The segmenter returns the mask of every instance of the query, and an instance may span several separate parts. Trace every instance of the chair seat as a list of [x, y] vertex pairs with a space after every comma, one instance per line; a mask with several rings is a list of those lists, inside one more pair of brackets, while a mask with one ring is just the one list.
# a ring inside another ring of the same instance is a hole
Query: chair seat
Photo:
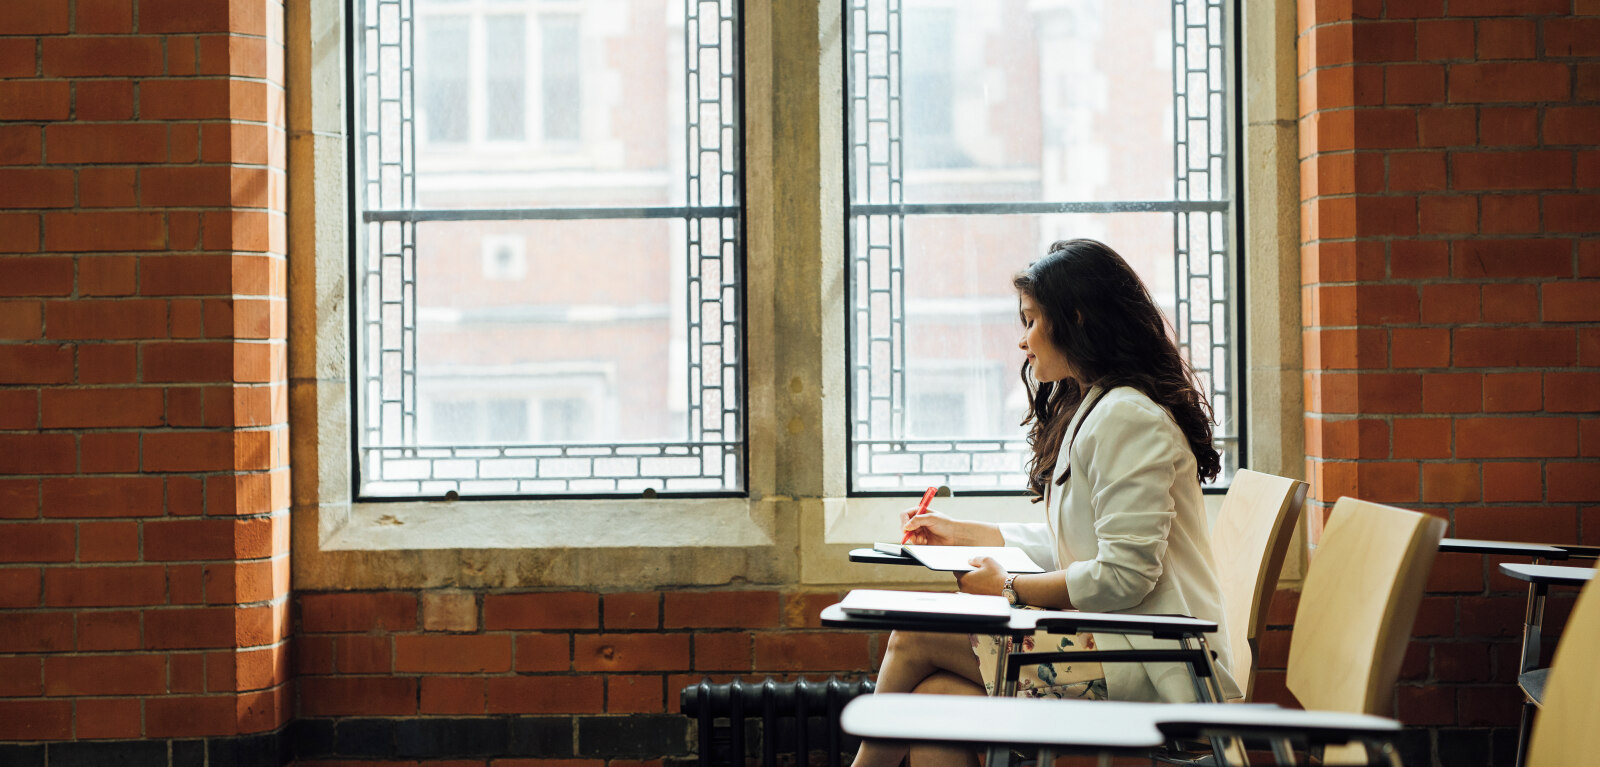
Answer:
[[1518, 675], [1518, 683], [1528, 698], [1534, 705], [1542, 708], [1549, 668], [1532, 670]]

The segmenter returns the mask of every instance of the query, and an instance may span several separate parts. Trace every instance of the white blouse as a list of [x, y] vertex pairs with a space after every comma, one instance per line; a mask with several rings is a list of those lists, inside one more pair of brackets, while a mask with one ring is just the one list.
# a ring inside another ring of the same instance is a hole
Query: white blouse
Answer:
[[[1216, 577], [1196, 462], [1184, 434], [1165, 409], [1136, 389], [1121, 386], [1106, 393], [1085, 416], [1081, 408], [1065, 433], [1071, 448], [1060, 451], [1052, 477], [1058, 479], [1069, 465], [1075, 468], [1064, 487], [1051, 482], [1045, 495], [1046, 522], [1000, 524], [1006, 544], [1024, 549], [1038, 563], [1052, 562], [1051, 571], [1063, 571], [1073, 608], [1093, 612], [1186, 615], [1219, 623], [1219, 632], [1207, 635], [1227, 698], [1242, 697], [1232, 676], [1220, 586]], [[1194, 700], [1194, 688], [1186, 665], [1179, 663], [1121, 663], [1104, 665], [1110, 699], [1180, 702]], [[1108, 650], [1177, 647], [1177, 641], [1138, 636], [1096, 634], [1096, 647]], [[1097, 387], [1085, 394], [1085, 405], [1100, 397]]]

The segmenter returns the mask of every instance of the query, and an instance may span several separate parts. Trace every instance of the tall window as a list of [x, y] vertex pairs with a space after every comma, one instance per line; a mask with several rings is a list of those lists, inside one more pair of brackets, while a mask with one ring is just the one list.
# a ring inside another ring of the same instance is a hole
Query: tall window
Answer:
[[353, 267], [358, 494], [364, 498], [638, 495], [645, 492], [735, 495], [744, 491], [741, 145], [738, 0], [352, 0], [353, 45], [356, 246]]
[[1234, 38], [1229, 0], [1077, 0], [1069, 2], [926, 0], [846, 0], [849, 288], [850, 481], [852, 493], [900, 492], [944, 483], [963, 491], [1022, 491], [1028, 451], [1020, 425], [1027, 403], [1020, 379], [1019, 324], [1011, 277], [1057, 240], [1084, 237], [1104, 240], [1125, 256], [1147, 282], [1214, 405], [1224, 484], [1239, 462], [1237, 301], [1235, 272], [1232, 68]]

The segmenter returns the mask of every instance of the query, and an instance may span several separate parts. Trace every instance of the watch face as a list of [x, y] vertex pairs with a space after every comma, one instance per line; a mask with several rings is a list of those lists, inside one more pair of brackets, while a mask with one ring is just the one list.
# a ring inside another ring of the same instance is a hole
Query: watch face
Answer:
[[1002, 593], [1010, 604], [1015, 605], [1017, 602], [1016, 592], [1010, 587], [1008, 586], [1003, 589]]

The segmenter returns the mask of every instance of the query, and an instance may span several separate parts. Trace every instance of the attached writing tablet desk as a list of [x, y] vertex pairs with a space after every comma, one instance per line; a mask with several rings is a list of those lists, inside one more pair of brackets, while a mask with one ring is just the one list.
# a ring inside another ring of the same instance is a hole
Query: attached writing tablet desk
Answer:
[[[888, 618], [848, 615], [836, 604], [821, 610], [820, 621], [824, 627], [882, 631], [894, 630], [965, 634], [980, 633], [1008, 636], [1017, 641], [1039, 630], [1060, 634], [1101, 631], [1109, 633], [1143, 635], [1179, 641], [1181, 649], [1165, 650], [1088, 651], [1073, 653], [1072, 657], [1103, 662], [1166, 661], [1186, 663], [1195, 676], [1197, 700], [1222, 700], [1210, 652], [1203, 635], [1217, 630], [1216, 622], [1179, 616], [1095, 613], [1071, 611], [1017, 610], [1004, 623], [978, 623], [968, 620], [942, 620], [938, 618]], [[1008, 643], [1000, 643], [994, 678], [1004, 680], [999, 695], [1009, 697], [1015, 694], [1015, 675], [1009, 673], [1008, 663], [1011, 659]], [[1036, 653], [1028, 653], [1029, 657], [1042, 657]]]

